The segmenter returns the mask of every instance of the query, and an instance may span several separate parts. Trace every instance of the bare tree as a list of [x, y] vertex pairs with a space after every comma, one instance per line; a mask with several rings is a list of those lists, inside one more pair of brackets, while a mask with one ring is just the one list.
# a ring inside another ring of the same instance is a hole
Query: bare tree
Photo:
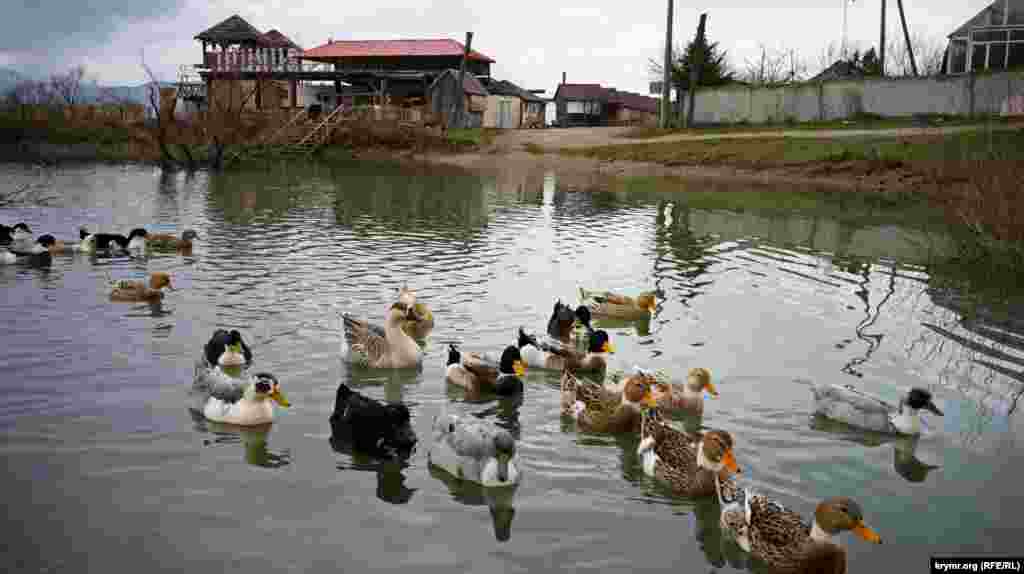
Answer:
[[760, 58], [753, 60], [747, 59], [741, 77], [745, 81], [756, 86], [779, 86], [794, 83], [805, 79], [808, 67], [793, 49], [769, 52], [768, 48], [762, 44]]
[[82, 88], [85, 81], [85, 67], [80, 65], [75, 67], [63, 74], [54, 74], [49, 80], [51, 92], [62, 100], [62, 103], [66, 105], [73, 105], [81, 102]]
[[[945, 48], [945, 42], [942, 38], [928, 37], [921, 34], [913, 34], [911, 38], [911, 48], [916, 59], [919, 73], [924, 77], [939, 75], [942, 71]], [[910, 56], [906, 43], [902, 36], [897, 36], [888, 42], [887, 53], [891, 55], [891, 59], [887, 68], [893, 76], [908, 76], [912, 75]]]

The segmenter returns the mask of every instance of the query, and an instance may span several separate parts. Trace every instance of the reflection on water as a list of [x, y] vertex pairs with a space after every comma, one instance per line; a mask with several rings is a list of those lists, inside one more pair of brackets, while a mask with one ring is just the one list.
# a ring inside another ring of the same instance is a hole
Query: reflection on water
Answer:
[[[704, 419], [679, 418], [673, 423], [690, 430], [719, 427], [733, 434], [744, 482], [806, 515], [826, 496], [853, 495], [887, 538], [885, 547], [847, 544], [851, 571], [911, 570], [936, 548], [960, 554], [1005, 553], [1019, 537], [1020, 399], [1024, 386], [1024, 290], [1008, 279], [996, 294], [991, 277], [948, 256], [956, 240], [929, 209], [860, 196], [726, 189], [675, 181], [629, 180], [593, 188], [540, 172], [473, 175], [362, 163], [332, 166], [290, 166], [217, 174], [171, 174], [140, 167], [91, 166], [54, 171], [50, 184], [62, 194], [54, 207], [0, 209], [0, 222], [28, 221], [33, 229], [75, 242], [80, 225], [117, 232], [139, 226], [171, 233], [192, 227], [201, 237], [191, 255], [56, 255], [45, 264], [0, 267], [0, 314], [6, 327], [0, 351], [0, 422], [8, 504], [3, 556], [6, 570], [51, 570], [72, 562], [91, 572], [159, 563], [206, 571], [231, 565], [253, 571], [373, 567], [434, 572], [597, 567], [604, 571], [747, 569], [743, 555], [721, 543], [716, 505], [682, 501], [668, 493], [650, 495], [636, 452], [636, 437], [587, 435], [559, 415], [559, 374], [530, 370], [522, 397], [468, 396], [443, 380], [447, 343], [490, 352], [509, 343], [519, 325], [541, 331], [556, 298], [575, 303], [578, 287], [659, 291], [658, 309], [648, 322], [597, 321], [617, 346], [612, 369], [659, 368], [681, 383], [689, 367], [709, 367], [722, 396], [706, 401]], [[377, 462], [325, 445], [338, 380], [374, 399], [408, 405], [418, 437], [428, 437], [432, 417], [445, 411], [488, 419], [513, 433], [528, 478], [515, 491], [515, 501], [427, 468], [424, 448], [402, 462]], [[294, 406], [279, 411], [272, 429], [226, 429], [180, 412], [196, 355], [215, 328], [239, 328], [253, 345], [258, 368], [278, 375]], [[931, 389], [946, 414], [920, 439], [885, 440], [808, 423], [812, 396], [801, 381], [849, 383], [894, 403], [913, 385]], [[396, 289], [407, 282], [437, 317], [421, 369], [382, 371], [350, 367], [339, 360], [341, 310], [381, 323]], [[170, 271], [176, 288], [158, 306], [108, 301], [108, 278], [142, 278], [154, 270]], [[58, 539], [43, 553], [32, 550], [56, 532], [77, 532], [75, 543]], [[492, 525], [482, 533], [480, 514], [465, 506], [488, 506]]]
[[874, 447], [882, 445], [891, 445], [893, 452], [893, 468], [899, 476], [912, 483], [919, 483], [924, 482], [930, 472], [942, 467], [921, 461], [917, 456], [917, 449], [921, 439], [921, 435], [891, 435], [852, 427], [841, 422], [832, 420], [816, 414], [811, 419], [810, 429], [831, 433], [842, 440], [853, 442], [869, 447]]
[[499, 487], [484, 487], [479, 484], [456, 477], [439, 466], [431, 464], [429, 468], [430, 476], [437, 479], [446, 485], [453, 499], [466, 506], [487, 506], [491, 515], [495, 539], [499, 542], [507, 542], [511, 536], [511, 525], [516, 512], [513, 504], [515, 492], [519, 486]]

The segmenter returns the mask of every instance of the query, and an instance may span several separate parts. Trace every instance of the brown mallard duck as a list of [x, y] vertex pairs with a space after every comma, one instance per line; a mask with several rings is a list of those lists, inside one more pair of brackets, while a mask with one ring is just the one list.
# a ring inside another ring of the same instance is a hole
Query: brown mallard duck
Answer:
[[579, 292], [582, 305], [589, 309], [594, 317], [603, 317], [633, 320], [640, 320], [648, 318], [655, 312], [657, 300], [654, 292], [644, 292], [635, 298], [609, 291], [595, 290], [588, 290], [580, 287]]
[[587, 337], [587, 346], [585, 351], [581, 351], [571, 345], [547, 339], [538, 343], [536, 338], [532, 338], [533, 344], [522, 347], [523, 358], [528, 366], [547, 370], [563, 370], [568, 365], [576, 372], [598, 373], [603, 371], [607, 368], [608, 360], [607, 355], [615, 352], [614, 347], [611, 343], [609, 334], [603, 330], [590, 331]]
[[720, 521], [724, 533], [736, 540], [739, 546], [780, 574], [808, 574], [813, 573], [844, 574], [846, 570], [846, 550], [832, 538], [843, 531], [852, 531], [866, 541], [881, 544], [882, 538], [864, 523], [863, 512], [859, 504], [848, 497], [836, 497], [827, 499], [817, 504], [813, 524], [809, 525], [797, 514], [765, 496], [752, 494], [748, 489], [738, 489], [730, 493], [719, 487], [718, 495], [722, 508]]
[[714, 430], [695, 436], [676, 430], [664, 422], [658, 408], [645, 408], [642, 413], [641, 434], [642, 439], [637, 451], [642, 459], [644, 472], [671, 487], [674, 491], [689, 497], [716, 496], [716, 480], [729, 483], [724, 488], [736, 489], [729, 475], [740, 472], [733, 453], [733, 438], [727, 431]]
[[155, 272], [150, 275], [149, 283], [138, 281], [121, 280], [112, 282], [112, 290], [110, 294], [111, 301], [129, 302], [134, 301], [156, 301], [162, 299], [164, 294], [162, 290], [165, 287], [172, 289], [170, 274], [163, 272]]
[[656, 407], [651, 390], [652, 378], [637, 376], [626, 381], [622, 394], [617, 397], [609, 397], [601, 384], [583, 379], [579, 379], [571, 365], [563, 369], [561, 381], [561, 405], [562, 413], [572, 417], [581, 427], [594, 432], [636, 432], [640, 430], [642, 405]]

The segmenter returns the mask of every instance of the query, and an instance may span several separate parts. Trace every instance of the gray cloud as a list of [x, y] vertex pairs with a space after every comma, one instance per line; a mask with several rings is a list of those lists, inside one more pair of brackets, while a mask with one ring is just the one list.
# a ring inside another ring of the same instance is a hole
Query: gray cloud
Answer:
[[153, 18], [161, 18], [176, 15], [184, 4], [184, 0], [90, 0], [83, 2], [63, 0], [24, 0], [20, 3], [16, 1], [7, 6], [0, 21], [0, 52], [52, 54], [57, 51], [76, 47], [89, 48], [106, 42], [118, 25]]

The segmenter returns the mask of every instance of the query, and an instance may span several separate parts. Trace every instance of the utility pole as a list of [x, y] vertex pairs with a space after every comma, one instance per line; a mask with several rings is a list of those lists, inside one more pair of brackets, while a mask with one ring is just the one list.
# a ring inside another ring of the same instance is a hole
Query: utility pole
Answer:
[[704, 41], [707, 13], [703, 13], [700, 17], [694, 48], [691, 53], [695, 61], [690, 62], [689, 77], [689, 102], [686, 119], [686, 128], [692, 127], [696, 93], [702, 64], [704, 59]]
[[661, 106], [660, 128], [669, 128], [669, 117], [671, 109], [671, 83], [672, 61], [672, 48], [673, 8], [674, 0], [667, 0], [667, 16], [664, 59], [663, 66], [663, 80]]
[[468, 56], [470, 52], [473, 32], [467, 32], [463, 56], [460, 65], [458, 77], [458, 84], [456, 88], [457, 99], [456, 100], [456, 109], [454, 127], [459, 128], [464, 127], [465, 99], [465, 94], [464, 81]]
[[903, 7], [903, 0], [897, 0], [906, 47], [909, 57], [913, 76], [918, 76], [918, 71], [909, 34], [908, 28]]
[[880, 35], [879, 58], [879, 64], [880, 76], [885, 77], [885, 61], [886, 49], [885, 45], [886, 41], [886, 0], [881, 0], [881, 14]]

